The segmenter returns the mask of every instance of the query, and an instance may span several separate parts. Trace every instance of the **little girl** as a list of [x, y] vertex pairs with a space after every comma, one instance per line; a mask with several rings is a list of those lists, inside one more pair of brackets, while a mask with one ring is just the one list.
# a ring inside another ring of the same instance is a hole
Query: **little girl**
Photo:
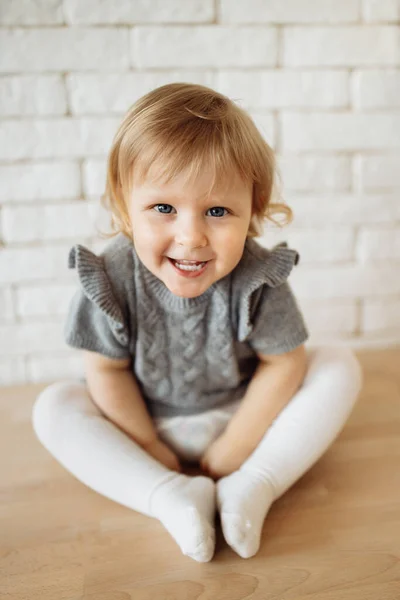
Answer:
[[[33, 426], [40, 441], [65, 468], [90, 488], [119, 503], [161, 521], [185, 554], [202, 563], [212, 560], [215, 547], [214, 521], [218, 507], [224, 539], [244, 559], [257, 554], [264, 520], [270, 506], [314, 464], [338, 435], [352, 410], [361, 386], [361, 371], [352, 351], [339, 347], [305, 348], [308, 332], [287, 279], [300, 255], [284, 243], [267, 250], [252, 239], [261, 233], [264, 219], [280, 212], [291, 218], [289, 206], [271, 203], [275, 168], [274, 155], [247, 113], [228, 98], [204, 86], [176, 82], [151, 91], [132, 106], [115, 135], [108, 162], [106, 199], [112, 215], [113, 238], [98, 256], [80, 244], [71, 248], [68, 267], [77, 269], [80, 286], [72, 300], [65, 329], [66, 343], [84, 351], [85, 380], [56, 382], [41, 393], [33, 409]], [[203, 473], [194, 477], [182, 472], [180, 460], [199, 465]]]

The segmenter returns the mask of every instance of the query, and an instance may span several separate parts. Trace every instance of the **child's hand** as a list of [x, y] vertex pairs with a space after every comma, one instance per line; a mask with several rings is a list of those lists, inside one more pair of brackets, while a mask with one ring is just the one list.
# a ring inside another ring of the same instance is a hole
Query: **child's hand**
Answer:
[[158, 438], [156, 440], [149, 444], [143, 447], [144, 450], [159, 462], [165, 465], [169, 469], [174, 471], [181, 472], [182, 468], [179, 460], [175, 453], [163, 442]]
[[200, 466], [209, 476], [216, 480], [222, 477], [226, 476], [239, 469], [247, 457], [247, 455], [239, 451], [230, 438], [223, 434], [214, 441], [207, 449], [200, 460]]

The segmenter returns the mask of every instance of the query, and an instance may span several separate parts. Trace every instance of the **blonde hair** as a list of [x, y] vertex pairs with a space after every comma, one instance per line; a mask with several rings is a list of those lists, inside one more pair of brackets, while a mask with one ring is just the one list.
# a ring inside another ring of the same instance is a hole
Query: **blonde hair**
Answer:
[[103, 237], [112, 237], [121, 232], [132, 238], [131, 228], [126, 200], [131, 190], [133, 178], [145, 179], [151, 167], [167, 183], [178, 175], [187, 174], [185, 181], [194, 179], [206, 168], [212, 168], [213, 182], [210, 193], [216, 182], [221, 182], [235, 170], [243, 180], [253, 182], [252, 213], [248, 236], [254, 237], [262, 233], [264, 219], [268, 219], [281, 226], [272, 216], [277, 213], [283, 213], [289, 223], [293, 217], [291, 209], [285, 204], [271, 200], [276, 184], [277, 169], [273, 151], [263, 138], [249, 115], [229, 98], [205, 86], [186, 83], [172, 83], [157, 88], [140, 98], [127, 112], [115, 135], [108, 158], [106, 189], [102, 199], [102, 205], [111, 211], [111, 232]]

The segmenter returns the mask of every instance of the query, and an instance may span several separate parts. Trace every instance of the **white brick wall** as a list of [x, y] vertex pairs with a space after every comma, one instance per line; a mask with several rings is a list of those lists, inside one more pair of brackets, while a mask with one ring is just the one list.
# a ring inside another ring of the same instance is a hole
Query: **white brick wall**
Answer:
[[33, 29], [27, 28], [3, 29], [0, 33], [0, 46], [2, 50], [0, 57], [0, 71], [5, 72], [52, 72], [98, 70], [123, 70], [128, 68], [130, 64], [129, 49], [129, 32], [124, 28], [108, 28], [96, 27], [92, 29], [79, 27], [61, 28], [38, 28]]
[[96, 235], [96, 226], [107, 228], [107, 216], [98, 204], [105, 180], [106, 154], [121, 118], [128, 107], [149, 90], [172, 81], [188, 81], [209, 85], [228, 95], [248, 110], [264, 136], [276, 150], [281, 178], [281, 196], [294, 209], [295, 221], [283, 230], [268, 224], [261, 242], [270, 247], [283, 239], [300, 252], [301, 262], [290, 278], [315, 343], [343, 340], [354, 347], [400, 344], [400, 3], [396, 0], [132, 0], [115, 2], [100, 0], [17, 0], [1, 3], [0, 20], [0, 385], [82, 376], [80, 355], [64, 345], [62, 330], [68, 305], [76, 286], [76, 273], [67, 269], [68, 250], [75, 243], [82, 243], [98, 251], [105, 243]]
[[45, 115], [45, 116], [65, 114], [67, 109], [67, 100], [65, 87], [61, 76], [57, 75], [45, 75], [41, 76], [23, 75], [11, 76], [3, 76], [0, 80], [0, 117], [12, 116]]
[[71, 111], [73, 115], [114, 114], [123, 115], [127, 108], [143, 95], [155, 88], [179, 80], [192, 82], [213, 87], [215, 83], [215, 74], [211, 71], [180, 70], [182, 71], [175, 71], [139, 73], [129, 72], [114, 74], [86, 74], [76, 73], [67, 76], [66, 82]]
[[56, 201], [66, 198], [78, 197], [81, 192], [80, 170], [78, 163], [51, 160], [47, 162], [37, 161], [27, 163], [9, 164], [0, 165], [0, 202], [7, 204], [13, 202], [29, 202], [33, 203], [37, 201]]
[[381, 189], [386, 190], [400, 187], [400, 152], [399, 154], [389, 155], [370, 154], [357, 156], [354, 160], [355, 170], [355, 183], [358, 190], [371, 192]]
[[78, 0], [65, 0], [64, 5], [67, 24], [127, 24], [134, 25], [138, 23], [176, 23], [183, 22], [187, 23], [209, 22], [214, 19], [214, 5], [213, 0], [192, 0], [188, 2], [180, 0], [153, 0], [146, 2], [136, 0], [115, 2], [107, 2], [96, 0], [86, 0], [82, 2]]
[[[281, 109], [288, 108], [340, 108], [347, 107], [349, 100], [349, 94], [348, 73], [344, 70], [325, 71], [321, 70], [257, 70], [246, 71], [222, 71], [217, 78], [216, 83], [220, 91], [236, 100], [246, 109], [257, 108]], [[297, 91], [293, 95], [293, 90]]]
[[384, 227], [364, 228], [360, 228], [358, 238], [358, 258], [363, 262], [376, 261], [380, 260], [385, 261], [395, 260], [400, 261], [400, 225], [397, 227], [390, 226]]
[[400, 20], [400, 6], [398, 0], [363, 0], [362, 7], [362, 12], [365, 22], [395, 22]]
[[276, 28], [270, 27], [261, 28], [257, 27], [232, 27], [217, 24], [200, 26], [178, 26], [165, 27], [157, 26], [137, 26], [131, 33], [131, 47], [132, 65], [137, 68], [194, 67], [211, 68], [272, 66], [276, 65], [278, 53], [278, 33]]
[[343, 27], [287, 27], [283, 33], [283, 65], [287, 67], [294, 67], [323, 66], [338, 67], [345, 66], [349, 67], [376, 66], [389, 66], [398, 65], [399, 57], [398, 28], [394, 26], [370, 26], [356, 25]]
[[56, 205], [29, 207], [4, 207], [2, 211], [2, 237], [5, 243], [13, 243], [34, 242], [65, 239], [70, 239], [75, 236], [88, 237], [94, 233], [91, 222], [88, 202], [70, 202]]
[[367, 109], [395, 108], [400, 108], [400, 70], [389, 69], [384, 71], [376, 70], [360, 70], [353, 73], [353, 84], [354, 104], [356, 108]]
[[388, 299], [382, 302], [383, 301], [369, 299], [364, 302], [363, 309], [361, 314], [363, 330], [366, 332], [374, 333], [378, 332], [387, 334], [400, 333], [400, 303], [398, 302], [398, 298]]
[[400, 151], [400, 112], [387, 112], [361, 113], [349, 112], [325, 113], [317, 112], [305, 115], [299, 112], [288, 111], [281, 115], [282, 137], [282, 150], [287, 152], [322, 151], [346, 151], [351, 152], [375, 150], [396, 150]]
[[273, 23], [282, 24], [305, 23], [345, 23], [357, 21], [359, 16], [359, 4], [358, 0], [337, 1], [325, 0], [271, 0], [267, 2], [260, 0], [249, 0], [245, 3], [234, 0], [221, 0], [220, 5], [221, 21], [229, 23]]
[[72, 158], [80, 159], [84, 156], [101, 156], [106, 154], [110, 145], [119, 120], [115, 118], [87, 118], [77, 119], [65, 117], [66, 118], [38, 119], [8, 119], [0, 122], [0, 161], [61, 158], [59, 159]]

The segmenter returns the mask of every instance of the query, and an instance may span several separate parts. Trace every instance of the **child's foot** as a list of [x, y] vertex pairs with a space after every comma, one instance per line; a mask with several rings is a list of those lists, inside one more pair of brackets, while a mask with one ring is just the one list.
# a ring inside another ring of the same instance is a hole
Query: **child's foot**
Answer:
[[212, 559], [215, 549], [215, 530], [214, 523], [216, 511], [216, 491], [214, 481], [207, 477], [201, 476], [192, 478], [183, 474], [177, 474], [156, 488], [151, 497], [151, 513], [160, 520], [178, 544], [184, 554], [199, 562], [208, 562]]
[[261, 533], [265, 517], [273, 501], [274, 497], [272, 486], [251, 473], [241, 471], [237, 471], [217, 481], [217, 503], [220, 515], [222, 529], [226, 541], [241, 557], [246, 558], [254, 556], [258, 551], [260, 544]]

